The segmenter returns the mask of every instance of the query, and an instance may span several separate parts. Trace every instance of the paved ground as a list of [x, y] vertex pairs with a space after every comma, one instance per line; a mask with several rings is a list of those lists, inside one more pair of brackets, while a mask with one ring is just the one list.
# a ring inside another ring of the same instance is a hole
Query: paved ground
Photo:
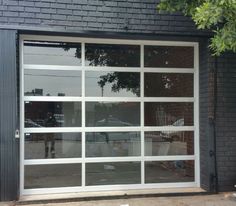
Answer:
[[[29, 206], [236, 206], [236, 197], [233, 197], [232, 193], [221, 193], [223, 194], [215, 195], [194, 196], [180, 197], [165, 197], [143, 198], [123, 199], [113, 200], [109, 200], [89, 201], [69, 202], [41, 204], [33, 205], [26, 205]], [[17, 205], [16, 203], [0, 203], [0, 206], [10, 206]]]

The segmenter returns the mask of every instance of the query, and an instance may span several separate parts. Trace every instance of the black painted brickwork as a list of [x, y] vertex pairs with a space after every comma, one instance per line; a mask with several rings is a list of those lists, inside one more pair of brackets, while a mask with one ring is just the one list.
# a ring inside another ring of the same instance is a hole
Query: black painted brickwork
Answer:
[[77, 31], [86, 30], [101, 31], [124, 32], [154, 33], [165, 32], [172, 32], [191, 33], [195, 34], [199, 33], [203, 33], [203, 31], [197, 31], [192, 21], [188, 18], [178, 13], [170, 15], [164, 13], [158, 14], [156, 7], [158, 0], [112, 0], [114, 1], [106, 0], [19, 0], [0, 0], [0, 25], [23, 26], [52, 30], [59, 29], [57, 30]]
[[217, 160], [218, 167], [219, 187], [220, 191], [230, 190], [234, 190], [234, 186], [236, 183], [236, 54], [228, 53], [221, 56], [218, 60], [218, 79], [217, 77], [218, 85], [218, 91], [217, 96], [218, 100], [217, 102], [216, 125], [217, 147], [217, 154], [218, 162]]

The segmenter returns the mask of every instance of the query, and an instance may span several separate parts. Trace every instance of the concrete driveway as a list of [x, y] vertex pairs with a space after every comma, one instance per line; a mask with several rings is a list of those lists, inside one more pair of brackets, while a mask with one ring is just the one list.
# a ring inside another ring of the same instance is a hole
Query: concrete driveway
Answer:
[[[232, 193], [220, 193], [222, 194], [214, 195], [189, 196], [182, 197], [184, 196], [178, 197], [163, 197], [141, 198], [120, 199], [110, 200], [105, 200], [89, 201], [67, 202], [54, 203], [34, 204], [27, 204], [27, 206], [236, 206], [236, 197], [234, 197]], [[18, 205], [18, 203], [10, 202], [6, 203], [0, 203], [0, 206], [11, 206]]]

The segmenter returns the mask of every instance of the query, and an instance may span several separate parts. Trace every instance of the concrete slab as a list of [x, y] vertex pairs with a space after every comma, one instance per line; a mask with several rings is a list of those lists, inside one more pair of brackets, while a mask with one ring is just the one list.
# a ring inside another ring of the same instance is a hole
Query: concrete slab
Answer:
[[[213, 195], [190, 196], [180, 197], [182, 196], [176, 197], [163, 197], [141, 198], [120, 199], [112, 200], [104, 200], [90, 201], [68, 202], [40, 204], [32, 204], [27, 206], [236, 206], [236, 199], [234, 196], [233, 198], [233, 193], [219, 193], [221, 194]], [[17, 203], [0, 203], [0, 206], [8, 206], [17, 205]]]

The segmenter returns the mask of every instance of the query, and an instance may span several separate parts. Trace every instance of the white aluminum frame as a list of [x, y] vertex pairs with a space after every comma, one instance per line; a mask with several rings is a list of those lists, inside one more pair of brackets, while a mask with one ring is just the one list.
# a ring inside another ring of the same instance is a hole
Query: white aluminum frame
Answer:
[[[200, 187], [199, 137], [199, 50], [197, 42], [167, 41], [126, 40], [116, 39], [83, 38], [75, 37], [47, 36], [31, 35], [20, 35], [20, 79], [21, 83], [20, 90], [20, 195], [43, 194], [56, 193], [96, 191], [113, 190], [136, 189], [195, 187]], [[24, 96], [24, 70], [29, 69], [65, 70], [74, 70], [81, 71], [82, 93], [81, 97], [51, 97], [44, 96], [36, 97]], [[24, 101], [66, 101], [81, 102], [82, 116], [82, 123], [81, 127], [53, 128], [24, 128]], [[81, 132], [82, 136], [81, 142], [82, 148], [82, 154], [81, 158], [42, 159], [32, 160], [24, 160], [24, 133], [43, 133], [45, 132]], [[141, 135], [141, 156], [135, 157], [107, 157], [85, 158], [85, 132], [97, 132], [106, 131], [110, 132], [115, 131], [138, 131]], [[136, 72], [140, 72], [140, 88], [141, 92], [140, 97], [85, 97], [85, 71], [111, 71]], [[140, 102], [140, 111], [141, 125], [133, 127], [85, 127], [85, 101], [111, 101]], [[24, 40], [39, 40], [63, 42], [76, 42], [81, 43], [81, 55], [82, 66], [42, 65], [31, 65], [33, 64], [24, 65], [23, 52], [23, 44]], [[71, 163], [82, 163], [82, 185], [78, 187], [47, 188], [37, 189], [24, 189], [24, 165], [59, 164], [68, 164]], [[85, 186], [85, 162], [126, 162], [129, 161], [137, 161], [141, 162], [141, 184], [121, 185], [89, 186]], [[123, 67], [99, 67], [85, 66], [85, 43], [96, 43], [117, 44], [140, 45], [140, 67], [134, 68], [129, 67], [124, 69]], [[164, 156], [144, 156], [144, 131], [194, 131], [194, 155]], [[167, 73], [190, 73], [194, 74], [194, 97], [144, 97], [144, 72]], [[160, 126], [156, 127], [144, 126], [144, 102], [192, 102], [194, 105], [194, 126]], [[145, 184], [145, 161], [164, 161], [167, 160], [195, 160], [195, 182], [171, 183], [161, 183]], [[144, 45], [179, 46], [190, 46], [194, 47], [194, 68], [144, 68]]]

